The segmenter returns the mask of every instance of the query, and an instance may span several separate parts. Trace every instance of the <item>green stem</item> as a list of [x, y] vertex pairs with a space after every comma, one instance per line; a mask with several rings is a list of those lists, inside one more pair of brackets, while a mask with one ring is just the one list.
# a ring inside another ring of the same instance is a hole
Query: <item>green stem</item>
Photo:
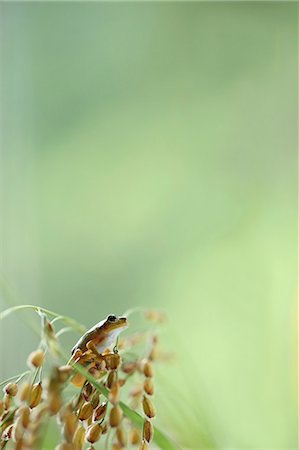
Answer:
[[30, 371], [27, 371], [21, 374], [16, 375], [5, 380], [0, 383], [0, 387], [7, 384], [9, 382], [15, 380], [15, 383], [18, 383], [23, 378], [27, 375], [30, 374]]
[[56, 317], [62, 320], [67, 324], [71, 326], [74, 329], [81, 333], [83, 333], [86, 331], [86, 327], [83, 325], [74, 320], [67, 316], [63, 316], [56, 313], [45, 308], [33, 305], [18, 305], [13, 307], [12, 307], [5, 310], [0, 313], [0, 320], [4, 319], [6, 317], [12, 313], [18, 310], [25, 309], [31, 309], [38, 313], [41, 311], [42, 312], [51, 316]]

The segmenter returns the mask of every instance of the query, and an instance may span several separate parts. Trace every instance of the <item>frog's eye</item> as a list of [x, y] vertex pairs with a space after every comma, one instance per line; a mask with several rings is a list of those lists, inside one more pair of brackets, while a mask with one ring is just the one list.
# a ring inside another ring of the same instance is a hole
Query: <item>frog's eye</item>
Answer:
[[107, 319], [109, 322], [113, 322], [117, 321], [117, 317], [114, 315], [109, 315]]

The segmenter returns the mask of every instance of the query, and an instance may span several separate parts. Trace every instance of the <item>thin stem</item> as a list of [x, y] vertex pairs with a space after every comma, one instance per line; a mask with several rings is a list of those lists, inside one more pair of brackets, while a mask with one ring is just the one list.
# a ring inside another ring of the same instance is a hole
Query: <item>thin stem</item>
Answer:
[[21, 374], [16, 375], [5, 380], [0, 383], [0, 386], [6, 385], [9, 382], [15, 380], [15, 384], [16, 383], [20, 382], [22, 378], [23, 378], [27, 375], [30, 374], [30, 370], [26, 371]]
[[40, 368], [39, 366], [35, 371], [33, 376], [31, 384], [33, 385], [35, 382], [39, 372]]
[[38, 313], [42, 312], [53, 317], [58, 318], [62, 320], [67, 324], [71, 326], [74, 329], [81, 333], [83, 333], [86, 331], [86, 327], [83, 325], [74, 320], [67, 316], [63, 316], [45, 308], [40, 307], [33, 305], [19, 305], [12, 307], [5, 310], [0, 313], [0, 320], [4, 319], [6, 317], [12, 313], [18, 310], [25, 309], [31, 309]]
[[67, 332], [73, 331], [74, 330], [70, 327], [65, 327], [61, 329], [56, 333], [56, 337], [58, 337]]

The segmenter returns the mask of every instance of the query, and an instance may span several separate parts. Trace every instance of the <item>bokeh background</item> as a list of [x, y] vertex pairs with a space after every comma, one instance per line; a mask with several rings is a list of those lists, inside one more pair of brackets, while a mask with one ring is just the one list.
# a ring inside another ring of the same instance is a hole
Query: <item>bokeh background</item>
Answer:
[[[1, 310], [13, 302], [38, 304], [71, 316], [89, 326], [111, 312], [118, 314], [133, 306], [164, 309], [169, 318], [160, 336], [165, 350], [175, 352], [175, 361], [158, 365], [157, 374], [157, 424], [186, 448], [297, 448], [297, 365], [296, 360], [297, 284], [297, 4], [288, 2], [216, 3], [18, 3], [1, 3], [1, 245], [2, 285]], [[23, 370], [27, 355], [37, 342], [20, 313], [1, 322], [1, 379]], [[66, 344], [69, 349], [77, 337], [69, 336]]]

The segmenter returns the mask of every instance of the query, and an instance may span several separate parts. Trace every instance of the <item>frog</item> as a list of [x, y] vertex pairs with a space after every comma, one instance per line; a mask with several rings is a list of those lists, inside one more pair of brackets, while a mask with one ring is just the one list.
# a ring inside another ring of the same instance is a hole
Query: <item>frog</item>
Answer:
[[79, 350], [83, 353], [88, 350], [92, 350], [95, 354], [100, 355], [105, 351], [110, 349], [115, 343], [119, 334], [126, 328], [128, 327], [128, 321], [126, 317], [119, 317], [113, 314], [109, 314], [107, 318], [99, 322], [87, 331], [78, 341], [71, 350], [71, 354], [73, 355]]
[[[68, 364], [74, 365], [72, 364], [79, 363], [84, 367], [89, 366], [89, 368], [96, 366], [97, 362], [100, 363], [112, 354], [117, 353], [116, 343], [118, 336], [124, 329], [128, 327], [128, 321], [126, 317], [119, 317], [110, 313], [104, 320], [99, 322], [82, 335], [82, 336], [74, 346], [71, 351], [72, 356]], [[87, 379], [80, 373], [76, 373], [71, 381], [76, 387], [82, 387]]]

